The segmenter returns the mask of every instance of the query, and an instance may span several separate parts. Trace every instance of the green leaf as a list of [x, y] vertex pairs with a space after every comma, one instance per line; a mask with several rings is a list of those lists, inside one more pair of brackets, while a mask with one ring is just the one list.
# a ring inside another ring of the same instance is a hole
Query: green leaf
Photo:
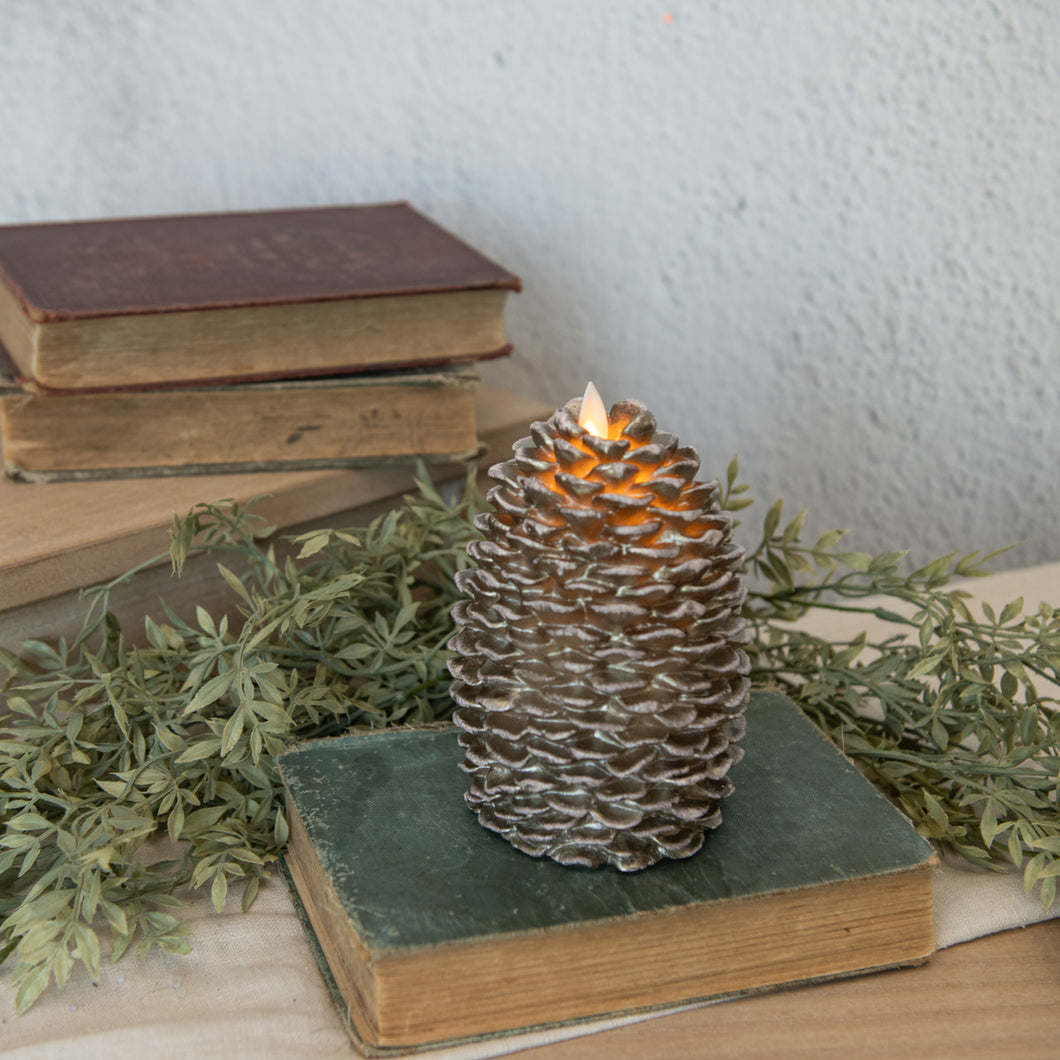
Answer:
[[1016, 868], [1021, 868], [1023, 861], [1023, 852], [1018, 830], [1017, 828], [1012, 828], [1008, 834], [1008, 841], [1007, 846], [1010, 859]]
[[220, 821], [230, 809], [226, 804], [201, 808], [188, 815], [185, 821], [184, 831], [189, 835], [195, 835], [202, 831], [212, 827]]
[[178, 800], [174, 806], [167, 819], [167, 831], [171, 841], [176, 842], [180, 839], [185, 825], [185, 813], [182, 802]]
[[831, 661], [832, 666], [839, 669], [849, 668], [865, 648], [867, 636], [863, 633], [852, 641], [850, 645], [837, 652]]
[[1027, 845], [1032, 849], [1042, 851], [1056, 855], [1060, 855], [1060, 835], [1037, 837], [1027, 841]]
[[986, 846], [989, 850], [998, 831], [997, 804], [996, 799], [990, 798], [985, 805], [980, 823], [980, 831]]
[[94, 930], [86, 924], [75, 923], [73, 927], [74, 937], [78, 946], [73, 954], [83, 961], [93, 976], [98, 976], [100, 969], [101, 956], [98, 938]]
[[181, 712], [183, 716], [199, 711], [217, 701], [228, 692], [237, 675], [235, 671], [228, 671], [217, 675], [209, 680], [200, 688]]
[[224, 565], [218, 562], [217, 568], [222, 577], [232, 590], [247, 604], [252, 606], [252, 599], [246, 587], [240, 578]]
[[803, 509], [791, 520], [785, 529], [782, 536], [782, 544], [786, 546], [790, 545], [798, 539], [802, 532], [808, 513], [808, 509]]
[[301, 541], [302, 545], [297, 558], [302, 559], [318, 554], [330, 543], [332, 533], [328, 530], [324, 530], [296, 539]]
[[222, 740], [218, 737], [208, 736], [199, 738], [192, 743], [174, 760], [177, 765], [206, 760], [220, 753]]
[[945, 579], [955, 556], [957, 552], [952, 552], [944, 556], [938, 558], [913, 573], [910, 577], [910, 581], [922, 581], [930, 583], [937, 582]]
[[126, 780], [96, 780], [95, 782], [104, 791], [115, 798], [124, 798], [131, 788], [131, 784]]
[[1002, 661], [1002, 665], [1009, 675], [1010, 675], [1026, 686], [1030, 684], [1030, 679], [1021, 661], [1017, 659], [1007, 659]]
[[215, 638], [217, 635], [217, 630], [213, 620], [209, 613], [200, 605], [196, 605], [196, 611], [197, 621], [202, 630]]
[[870, 565], [872, 561], [873, 557], [866, 553], [857, 551], [850, 551], [835, 554], [834, 558], [841, 563], [857, 571], [868, 571]]
[[53, 952], [56, 948], [55, 938], [66, 929], [66, 923], [58, 920], [45, 920], [36, 923], [26, 933], [17, 944], [17, 955], [20, 962], [30, 965], [49, 961]]
[[1022, 613], [1024, 606], [1024, 598], [1021, 596], [1006, 605], [1002, 610], [999, 621], [1000, 625], [1006, 625]]
[[837, 543], [849, 532], [843, 529], [832, 529], [821, 534], [813, 548], [813, 552], [826, 552], [834, 548]]
[[281, 806], [277, 809], [274, 821], [273, 838], [277, 847], [281, 848], [285, 846], [287, 842], [289, 834], [289, 827]]
[[226, 877], [223, 871], [218, 871], [214, 876], [213, 883], [211, 889], [211, 898], [213, 906], [218, 913], [222, 912], [226, 901], [228, 886]]
[[770, 566], [777, 583], [782, 589], [789, 590], [794, 587], [795, 581], [794, 576], [785, 558], [772, 550], [766, 550]]
[[15, 850], [24, 850], [30, 847], [34, 847], [39, 845], [39, 840], [28, 835], [22, 834], [9, 835], [9, 834], [0, 835], [0, 846]]
[[737, 480], [739, 472], [738, 456], [734, 454], [727, 468], [726, 479], [728, 488], [731, 489]]
[[112, 962], [118, 961], [127, 951], [134, 938], [134, 934], [131, 931], [127, 933], [117, 933], [113, 936], [112, 945], [111, 958]]
[[28, 832], [51, 828], [51, 823], [37, 812], [25, 811], [6, 821], [6, 826], [17, 831]]
[[244, 709], [238, 709], [227, 721], [224, 726], [220, 749], [221, 756], [227, 756], [235, 745], [242, 735], [244, 724]]
[[907, 674], [908, 678], [913, 679], [925, 676], [934, 672], [946, 657], [945, 654], [934, 654], [922, 658], [909, 669]]
[[[6, 705], [11, 712], [22, 714], [31, 717], [36, 717], [36, 711], [24, 697], [15, 695], [7, 696]], [[8, 664], [7, 669], [14, 671], [16, 666]], [[12, 660], [16, 658], [12, 655], [5, 653], [5, 655]]]
[[51, 981], [51, 966], [47, 964], [42, 964], [30, 969], [20, 981], [16, 996], [15, 1007], [16, 1015], [21, 1016], [35, 1003]]
[[900, 561], [908, 554], [908, 550], [900, 550], [881, 553], [871, 559], [868, 568], [869, 573], [878, 574], [891, 571], [895, 569]]
[[257, 896], [260, 884], [260, 877], [254, 876], [248, 882], [243, 892], [241, 904], [243, 913], [248, 912]]
[[1035, 885], [1038, 881], [1048, 862], [1048, 855], [1044, 853], [1039, 853], [1030, 859], [1027, 863], [1024, 870], [1024, 881], [1025, 891], [1029, 892]]
[[779, 525], [782, 515], [783, 503], [783, 499], [778, 499], [771, 507], [767, 513], [764, 521], [763, 536], [764, 541], [768, 542], [772, 540]]
[[126, 934], [129, 930], [126, 914], [122, 907], [114, 902], [101, 898], [99, 906], [112, 930], [120, 934]]
[[1043, 910], [1048, 911], [1052, 906], [1055, 900], [1057, 879], [1055, 874], [1041, 880], [1040, 897]]
[[947, 829], [949, 822], [948, 815], [936, 797], [930, 792], [925, 790], [922, 794], [924, 804], [930, 818], [940, 829]]
[[940, 718], [936, 716], [931, 723], [931, 735], [937, 747], [941, 750], [946, 750], [949, 745], [949, 735], [947, 730]]
[[804, 574], [811, 575], [815, 575], [815, 569], [813, 565], [801, 552], [790, 551], [785, 554], [789, 566], [794, 570]]

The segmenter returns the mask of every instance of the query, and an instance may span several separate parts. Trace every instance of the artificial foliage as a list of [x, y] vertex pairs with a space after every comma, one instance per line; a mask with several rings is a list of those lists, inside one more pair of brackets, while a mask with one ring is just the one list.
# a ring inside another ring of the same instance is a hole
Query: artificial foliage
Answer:
[[[446, 643], [453, 632], [450, 616], [480, 501], [471, 483], [463, 496], [448, 502], [421, 476], [418, 493], [364, 530], [321, 530], [294, 540], [295, 555], [284, 558], [255, 512], [227, 503], [200, 506], [174, 524], [170, 554], [177, 574], [190, 553], [215, 553], [234, 605], [225, 613], [146, 619], [140, 638], [127, 637], [108, 609], [109, 595], [124, 578], [88, 592], [84, 628], [72, 643], [27, 641], [19, 654], [1, 654], [7, 716], [0, 719], [0, 958], [13, 963], [17, 1011], [24, 1012], [52, 982], [63, 985], [79, 961], [97, 975], [106, 945], [112, 958], [158, 946], [181, 953], [190, 946], [178, 916], [184, 888], [208, 888], [219, 911], [237, 890], [246, 909], [282, 851], [287, 832], [273, 756], [293, 741], [368, 726], [439, 720], [451, 711]], [[784, 523], [780, 501], [768, 510], [757, 543], [745, 526], [738, 529], [751, 590], [743, 611], [755, 635], [749, 647], [755, 682], [781, 688], [908, 813], [922, 833], [985, 867], [1019, 866], [1048, 908], [1060, 869], [1060, 719], [1055, 683], [1060, 675], [1060, 618], [1047, 603], [1027, 613], [1021, 600], [977, 614], [953, 579], [980, 575], [987, 557], [951, 555], [906, 573], [900, 551], [869, 555], [845, 549], [838, 529], [804, 541], [805, 512]], [[794, 620], [831, 608], [883, 619], [894, 636], [836, 641], [809, 632]], [[722, 488], [722, 506], [734, 513], [752, 503], [733, 460]]]

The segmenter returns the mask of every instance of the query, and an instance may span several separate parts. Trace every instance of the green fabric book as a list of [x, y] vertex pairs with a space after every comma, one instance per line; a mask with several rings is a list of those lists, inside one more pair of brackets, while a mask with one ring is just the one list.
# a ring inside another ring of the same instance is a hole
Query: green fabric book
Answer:
[[732, 771], [736, 790], [723, 804], [723, 823], [691, 859], [665, 862], [637, 874], [570, 868], [525, 856], [479, 825], [462, 800], [468, 778], [457, 768], [462, 755], [453, 727], [393, 730], [308, 743], [279, 757], [292, 829], [286, 864], [355, 1038], [367, 1052], [381, 1053], [846, 975], [925, 960], [933, 951], [931, 847], [787, 699], [778, 693], [754, 692], [748, 709], [744, 759]]

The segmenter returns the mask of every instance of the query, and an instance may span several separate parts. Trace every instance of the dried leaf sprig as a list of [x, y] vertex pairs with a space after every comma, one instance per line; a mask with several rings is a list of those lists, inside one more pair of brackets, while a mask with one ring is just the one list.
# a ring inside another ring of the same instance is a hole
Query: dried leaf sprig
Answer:
[[[753, 680], [781, 686], [840, 748], [903, 808], [924, 835], [984, 867], [1003, 869], [1008, 862], [1023, 869], [1027, 891], [1038, 885], [1044, 908], [1053, 905], [1060, 868], [1060, 699], [1060, 614], [1044, 601], [1027, 614], [1022, 597], [1007, 603], [999, 613], [985, 602], [978, 617], [969, 605], [971, 594], [953, 580], [986, 576], [984, 565], [999, 554], [949, 554], [908, 573], [901, 572], [904, 551], [874, 555], [842, 549], [843, 530], [826, 531], [812, 545], [802, 542], [807, 512], [800, 512], [782, 526], [783, 504], [778, 500], [766, 514], [761, 539], [747, 556], [748, 575], [758, 582], [744, 609], [756, 632], [751, 647]], [[894, 634], [871, 640], [864, 631], [847, 640], [832, 640], [792, 624], [814, 610], [835, 610], [862, 615], [894, 629]], [[724, 505], [736, 511], [748, 504], [735, 459], [728, 469]]]
[[[248, 907], [288, 836], [272, 757], [292, 740], [325, 735], [358, 725], [432, 721], [450, 712], [444, 642], [452, 634], [448, 611], [458, 595], [453, 579], [473, 530], [466, 510], [472, 494], [447, 504], [424, 477], [419, 494], [363, 531], [322, 530], [295, 540], [299, 556], [279, 561], [258, 516], [233, 504], [202, 505], [175, 522], [170, 556], [178, 572], [191, 552], [223, 552], [229, 565], [217, 566], [238, 604], [238, 622], [198, 608], [193, 624], [167, 612], [168, 623], [146, 619], [146, 645], [131, 644], [108, 611], [108, 597], [120, 580], [92, 591], [83, 628], [73, 643], [25, 642], [22, 657], [4, 653], [8, 716], [0, 730], [0, 960], [13, 953], [17, 1011], [25, 1012], [52, 980], [62, 986], [79, 960], [97, 975], [103, 953], [99, 928], [109, 927], [113, 959], [134, 945], [140, 955], [156, 945], [181, 953], [189, 947], [173, 908], [180, 905], [177, 888], [210, 886], [214, 907], [222, 909], [231, 884], [242, 885], [242, 906]], [[144, 842], [163, 829], [178, 856], [151, 863], [145, 856]], [[246, 570], [240, 577], [231, 568], [238, 560]]]

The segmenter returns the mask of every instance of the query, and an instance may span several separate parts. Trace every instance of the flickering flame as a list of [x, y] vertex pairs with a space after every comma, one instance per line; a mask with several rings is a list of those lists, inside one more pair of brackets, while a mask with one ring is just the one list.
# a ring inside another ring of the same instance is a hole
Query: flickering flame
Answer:
[[594, 384], [590, 381], [587, 386], [582, 401], [578, 424], [591, 434], [603, 438], [607, 438], [609, 434], [609, 421], [606, 409], [601, 397]]

